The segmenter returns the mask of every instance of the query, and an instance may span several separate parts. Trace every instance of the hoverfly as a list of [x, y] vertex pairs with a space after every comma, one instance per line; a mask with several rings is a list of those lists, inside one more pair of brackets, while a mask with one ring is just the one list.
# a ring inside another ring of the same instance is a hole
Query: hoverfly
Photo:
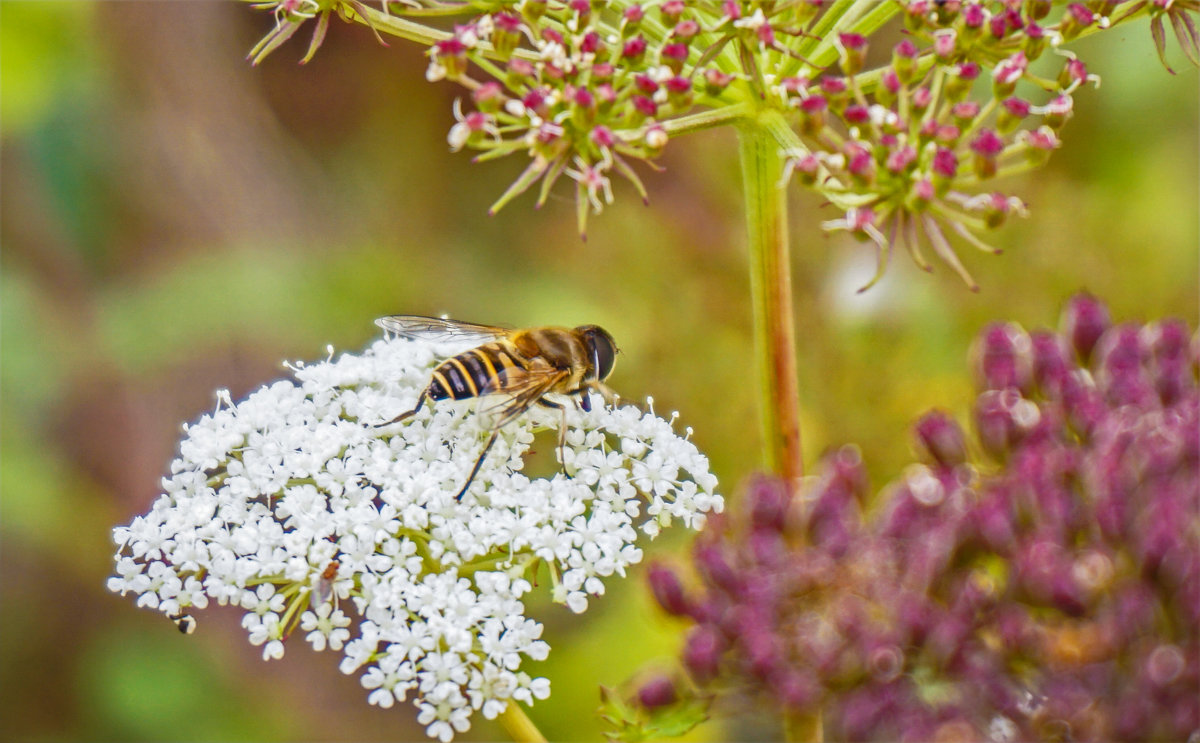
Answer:
[[375, 323], [386, 331], [405, 338], [435, 341], [476, 341], [480, 345], [443, 361], [434, 369], [430, 383], [421, 393], [414, 408], [381, 425], [400, 423], [420, 411], [427, 398], [434, 401], [448, 398], [457, 400], [494, 395], [504, 395], [508, 399], [499, 404], [491, 432], [466, 482], [455, 497], [460, 500], [472, 482], [502, 428], [535, 404], [562, 411], [563, 423], [559, 431], [559, 450], [563, 450], [566, 434], [565, 411], [562, 404], [546, 399], [547, 394], [578, 395], [581, 409], [590, 411], [589, 391], [594, 389], [608, 400], [616, 398], [603, 382], [612, 372], [618, 350], [611, 335], [599, 326], [587, 325], [572, 328], [549, 326], [514, 330], [498, 327], [422, 316], [398, 315], [378, 319]]

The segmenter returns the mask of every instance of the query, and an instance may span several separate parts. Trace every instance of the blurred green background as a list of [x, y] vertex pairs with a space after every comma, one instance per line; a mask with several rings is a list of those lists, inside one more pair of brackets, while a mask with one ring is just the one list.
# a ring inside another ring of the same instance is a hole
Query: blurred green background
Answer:
[[[577, 239], [570, 189], [537, 213], [525, 197], [490, 219], [485, 210], [525, 164], [516, 159], [477, 166], [445, 146], [456, 86], [426, 83], [420, 50], [397, 40], [382, 48], [365, 28], [336, 23], [313, 63], [298, 66], [307, 39], [292, 42], [255, 69], [243, 57], [272, 20], [239, 4], [199, 2], [50, 3], [0, 2], [0, 269], [0, 487], [0, 738], [7, 740], [379, 741], [422, 738], [409, 704], [387, 711], [368, 706], [357, 678], [340, 675], [334, 653], [316, 654], [294, 640], [284, 660], [265, 664], [246, 640], [236, 611], [208, 610], [191, 638], [103, 587], [111, 566], [110, 528], [149, 508], [177, 444], [180, 423], [211, 407], [215, 388], [229, 388], [236, 398], [283, 374], [280, 360], [324, 358], [327, 346], [359, 350], [375, 335], [374, 317], [403, 311], [515, 325], [601, 323], [625, 351], [612, 382], [627, 397], [654, 396], [659, 412], [678, 409], [730, 494], [758, 463], [742, 216], [733, 131], [711, 131], [672, 142], [659, 173], [643, 172], [653, 200], [649, 208], [619, 183], [617, 204], [591, 223], [588, 242]], [[1158, 65], [1146, 23], [1102, 34], [1077, 48], [1104, 86], [1078, 94], [1075, 116], [1049, 169], [1001, 185], [1029, 201], [1033, 214], [998, 233], [1003, 257], [960, 251], [984, 290], [972, 295], [943, 265], [927, 277], [899, 255], [884, 282], [863, 297], [853, 292], [874, 270], [869, 246], [823, 235], [815, 225], [833, 215], [809, 194], [795, 194], [792, 216], [805, 452], [810, 467], [829, 446], [858, 442], [878, 488], [911, 460], [907, 425], [930, 405], [964, 414], [972, 399], [964, 358], [971, 337], [991, 318], [1052, 325], [1064, 298], [1083, 287], [1108, 300], [1119, 319], [1182, 316], [1195, 326], [1198, 300], [1197, 77], [1171, 43], [1175, 77]], [[596, 690], [670, 658], [681, 628], [655, 613], [637, 570], [580, 618], [546, 603], [533, 610], [546, 625], [552, 658], [530, 670], [551, 677], [555, 693], [531, 715], [552, 739], [599, 740]], [[651, 546], [652, 556], [683, 552], [690, 536], [676, 532]], [[501, 739], [503, 731], [478, 717], [467, 739]], [[709, 725], [693, 737], [721, 738], [725, 733]]]

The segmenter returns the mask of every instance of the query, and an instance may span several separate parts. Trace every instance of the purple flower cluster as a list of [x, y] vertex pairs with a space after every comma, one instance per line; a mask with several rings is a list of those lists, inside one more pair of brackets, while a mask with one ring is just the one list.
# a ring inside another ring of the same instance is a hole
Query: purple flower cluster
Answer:
[[794, 500], [780, 481], [764, 477], [749, 483], [740, 512], [710, 523], [695, 547], [693, 561], [701, 586], [688, 589], [675, 571], [660, 565], [649, 574], [652, 590], [665, 611], [694, 621], [681, 655], [695, 682], [715, 692], [741, 690], [790, 715], [823, 713], [827, 738], [851, 740], [1187, 740], [1200, 732], [1200, 394], [1196, 379], [1199, 344], [1181, 321], [1113, 325], [1103, 304], [1079, 295], [1065, 309], [1059, 332], [1027, 332], [1010, 323], [985, 328], [972, 350], [972, 366], [981, 387], [973, 412], [978, 448], [946, 413], [930, 412], [914, 426], [922, 458], [870, 505], [866, 477], [857, 451], [846, 448], [827, 457], [821, 475]]

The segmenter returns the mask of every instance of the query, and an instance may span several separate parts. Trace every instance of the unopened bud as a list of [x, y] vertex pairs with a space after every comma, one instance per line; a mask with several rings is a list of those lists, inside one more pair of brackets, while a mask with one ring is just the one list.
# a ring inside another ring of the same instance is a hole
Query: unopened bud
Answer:
[[675, 684], [668, 676], [659, 675], [646, 682], [638, 689], [637, 696], [639, 702], [644, 708], [653, 709], [670, 705], [679, 700]]

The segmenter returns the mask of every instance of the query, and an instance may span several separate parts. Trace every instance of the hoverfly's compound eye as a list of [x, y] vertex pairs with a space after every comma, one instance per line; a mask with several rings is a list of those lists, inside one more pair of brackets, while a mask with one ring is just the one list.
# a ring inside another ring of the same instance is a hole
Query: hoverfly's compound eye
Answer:
[[608, 332], [598, 326], [584, 326], [579, 329], [587, 339], [593, 368], [594, 380], [603, 381], [612, 373], [618, 350], [612, 337]]

